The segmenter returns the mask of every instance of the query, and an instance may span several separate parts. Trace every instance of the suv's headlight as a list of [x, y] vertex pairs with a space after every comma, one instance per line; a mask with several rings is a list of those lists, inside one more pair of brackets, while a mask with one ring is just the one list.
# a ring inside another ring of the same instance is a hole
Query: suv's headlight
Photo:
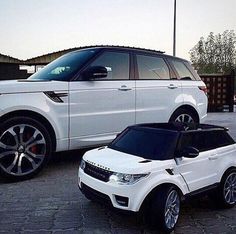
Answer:
[[86, 166], [86, 162], [82, 159], [81, 158], [80, 167], [83, 171], [85, 167]]
[[137, 182], [141, 179], [146, 177], [151, 173], [141, 174], [128, 174], [118, 173], [114, 173], [110, 176], [109, 181], [112, 182], [123, 185], [128, 185], [133, 184]]

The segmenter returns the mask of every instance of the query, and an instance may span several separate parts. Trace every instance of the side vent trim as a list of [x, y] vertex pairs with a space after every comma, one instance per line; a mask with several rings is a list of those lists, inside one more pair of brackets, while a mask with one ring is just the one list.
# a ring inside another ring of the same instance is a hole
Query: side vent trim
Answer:
[[148, 160], [144, 160], [138, 162], [140, 163], [148, 163], [153, 161], [146, 159]]
[[166, 172], [171, 175], [174, 175], [173, 170], [174, 169], [169, 169], [171, 168], [167, 169], [166, 168]]
[[56, 93], [53, 91], [48, 91], [44, 92], [45, 95], [53, 101], [57, 103], [63, 103], [63, 99], [62, 101], [61, 97], [65, 97], [68, 96], [68, 93]]

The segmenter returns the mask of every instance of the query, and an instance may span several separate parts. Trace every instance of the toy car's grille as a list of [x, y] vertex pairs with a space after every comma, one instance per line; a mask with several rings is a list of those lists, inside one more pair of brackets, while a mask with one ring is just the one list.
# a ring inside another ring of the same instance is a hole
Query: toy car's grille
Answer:
[[81, 182], [81, 188], [80, 188], [83, 193], [84, 193], [86, 197], [92, 200], [94, 200], [103, 204], [110, 206], [112, 206], [111, 200], [110, 200], [109, 196], [98, 191], [97, 191]]
[[92, 177], [93, 177], [99, 180], [106, 182], [110, 181], [109, 180], [110, 175], [112, 175], [112, 172], [107, 170], [105, 170], [101, 168], [97, 167], [86, 162], [84, 170], [84, 172]]

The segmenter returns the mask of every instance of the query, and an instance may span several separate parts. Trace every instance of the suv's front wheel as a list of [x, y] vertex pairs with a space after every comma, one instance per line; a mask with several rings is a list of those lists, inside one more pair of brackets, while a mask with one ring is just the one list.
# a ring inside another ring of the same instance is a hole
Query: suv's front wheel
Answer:
[[13, 179], [20, 180], [29, 178], [35, 175], [41, 170], [48, 160], [52, 150], [52, 146], [50, 136], [46, 128], [39, 122], [29, 117], [25, 117], [14, 117], [5, 121], [1, 126], [0, 137], [0, 169], [3, 176]]

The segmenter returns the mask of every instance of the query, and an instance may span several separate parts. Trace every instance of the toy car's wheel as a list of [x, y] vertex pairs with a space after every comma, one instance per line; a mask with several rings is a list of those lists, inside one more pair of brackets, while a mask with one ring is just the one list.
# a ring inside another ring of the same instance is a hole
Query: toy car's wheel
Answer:
[[199, 122], [197, 117], [191, 112], [182, 108], [181, 109], [177, 109], [172, 115], [169, 121], [170, 122], [178, 122], [193, 123], [197, 123]]
[[51, 154], [52, 146], [50, 136], [46, 128], [39, 122], [31, 118], [27, 117], [15, 117], [6, 121], [1, 125], [0, 140], [0, 168], [2, 175], [8, 178], [16, 180], [21, 180], [30, 178], [35, 175], [41, 170], [48, 160]]
[[231, 170], [231, 171], [224, 175], [221, 182], [220, 186], [217, 193], [216, 194], [217, 201], [221, 207], [226, 208], [230, 208], [236, 205], [236, 170]]
[[174, 229], [177, 223], [179, 217], [180, 209], [180, 196], [177, 190], [173, 187], [164, 187], [162, 188], [156, 192], [150, 205], [151, 205], [151, 223], [153, 226], [157, 226], [164, 231], [169, 233], [170, 232]]

